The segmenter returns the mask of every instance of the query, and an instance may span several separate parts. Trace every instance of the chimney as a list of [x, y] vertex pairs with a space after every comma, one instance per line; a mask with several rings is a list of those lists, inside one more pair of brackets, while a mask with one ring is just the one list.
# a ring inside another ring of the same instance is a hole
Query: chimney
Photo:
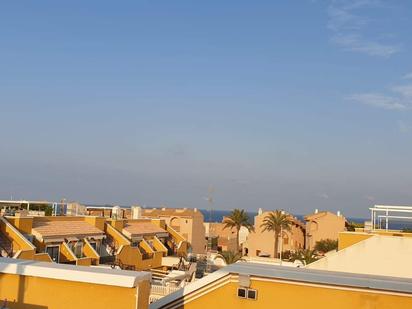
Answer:
[[339, 216], [341, 216], [341, 212], [338, 210], [337, 212], [337, 216], [341, 217]]
[[132, 209], [132, 219], [140, 219], [142, 216], [142, 208], [139, 206], [133, 206]]
[[263, 211], [262, 208], [259, 208], [258, 211], [258, 215], [262, 215]]
[[315, 209], [315, 214], [317, 214], [319, 212], [318, 209]]

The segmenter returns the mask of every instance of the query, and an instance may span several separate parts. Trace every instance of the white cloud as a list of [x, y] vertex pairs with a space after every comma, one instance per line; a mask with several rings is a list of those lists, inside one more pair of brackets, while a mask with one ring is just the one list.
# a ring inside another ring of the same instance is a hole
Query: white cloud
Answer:
[[385, 109], [390, 110], [399, 110], [397, 111], [412, 109], [412, 86], [411, 82], [406, 84], [401, 84], [393, 86], [382, 92], [362, 93], [354, 94], [346, 98], [348, 99], [363, 104]]
[[401, 96], [407, 99], [412, 100], [412, 84], [408, 84], [410, 85], [401, 85], [392, 87], [392, 91], [396, 92], [397, 93]]
[[343, 48], [344, 50], [353, 51], [364, 53], [373, 56], [377, 56], [388, 57], [400, 51], [401, 49], [399, 46], [384, 44], [372, 41], [368, 41], [362, 38], [361, 36], [352, 34], [340, 34], [332, 37], [332, 41]]
[[407, 106], [400, 102], [397, 98], [393, 96], [389, 96], [377, 93], [365, 93], [361, 94], [355, 94], [348, 97], [349, 100], [352, 100], [362, 104], [368, 105], [389, 110], [403, 110], [407, 109]]
[[406, 74], [402, 77], [405, 79], [412, 79], [412, 71], [411, 73]]
[[333, 33], [331, 41], [344, 49], [344, 50], [358, 52], [373, 56], [385, 57], [389, 57], [394, 54], [399, 52], [401, 48], [399, 44], [394, 44], [380, 41], [375, 38], [366, 37], [361, 31], [370, 24], [370, 19], [360, 13], [360, 9], [383, 8], [384, 6], [381, 1], [364, 0], [338, 1], [332, 1], [328, 9], [328, 27]]

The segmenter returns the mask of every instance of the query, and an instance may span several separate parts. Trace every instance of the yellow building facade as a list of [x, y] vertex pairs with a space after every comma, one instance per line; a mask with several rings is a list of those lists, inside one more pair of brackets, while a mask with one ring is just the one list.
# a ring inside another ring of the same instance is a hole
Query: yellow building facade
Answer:
[[151, 273], [125, 271], [49, 263], [0, 258], [0, 305], [12, 309], [26, 308], [31, 309], [64, 309], [83, 308], [92, 309], [115, 308], [144, 309], [148, 307], [148, 302]]
[[313, 270], [248, 263], [236, 263], [202, 279], [181, 291], [176, 292], [150, 305], [150, 309], [172, 309], [235, 308], [306, 308], [327, 309], [368, 308], [381, 309], [398, 308], [403, 309], [412, 308], [412, 280], [402, 280], [379, 276], [368, 276], [335, 272]]

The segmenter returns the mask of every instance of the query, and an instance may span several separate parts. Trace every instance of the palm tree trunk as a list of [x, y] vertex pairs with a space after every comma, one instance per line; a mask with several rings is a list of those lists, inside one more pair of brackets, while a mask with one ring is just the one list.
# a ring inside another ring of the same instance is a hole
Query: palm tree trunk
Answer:
[[236, 250], [236, 253], [239, 253], [239, 229], [237, 229], [236, 240], [236, 248], [235, 246]]
[[275, 237], [274, 252], [274, 258], [277, 258], [278, 254], [279, 237], [279, 233], [277, 232], [275, 232]]

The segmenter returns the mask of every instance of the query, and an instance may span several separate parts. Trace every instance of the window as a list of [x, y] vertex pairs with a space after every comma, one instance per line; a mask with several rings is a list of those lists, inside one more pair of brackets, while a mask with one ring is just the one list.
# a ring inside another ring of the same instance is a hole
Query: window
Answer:
[[141, 241], [132, 241], [131, 244], [132, 247], [138, 247], [140, 242]]
[[97, 251], [97, 246], [96, 242], [90, 242], [92, 241], [89, 242], [91, 247], [95, 250]]
[[58, 245], [56, 246], [47, 246], [45, 252], [48, 253], [48, 254], [52, 260], [54, 262], [58, 263], [59, 261], [59, 247]]
[[257, 291], [252, 289], [248, 289], [247, 294], [247, 298], [250, 299], [256, 300], [257, 298]]
[[257, 298], [257, 290], [244, 288], [238, 288], [237, 293], [237, 294], [239, 298], [243, 298], [247, 299], [256, 300]]
[[246, 295], [247, 289], [243, 288], [238, 288], [238, 293], [237, 291], [238, 297], [242, 298], [246, 298]]
[[76, 242], [76, 243], [74, 247], [74, 254], [75, 254], [77, 258], [82, 258], [83, 256], [83, 241], [80, 241]]

